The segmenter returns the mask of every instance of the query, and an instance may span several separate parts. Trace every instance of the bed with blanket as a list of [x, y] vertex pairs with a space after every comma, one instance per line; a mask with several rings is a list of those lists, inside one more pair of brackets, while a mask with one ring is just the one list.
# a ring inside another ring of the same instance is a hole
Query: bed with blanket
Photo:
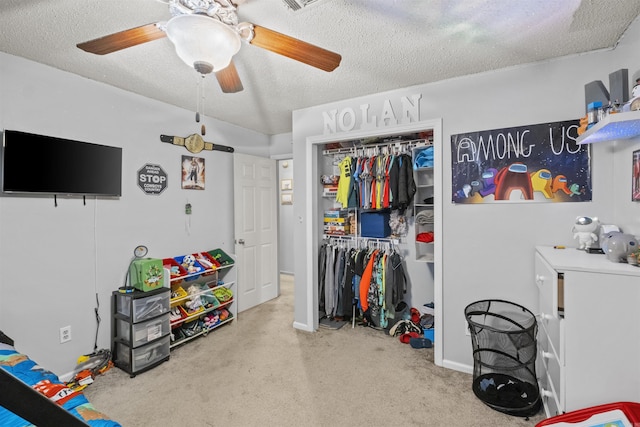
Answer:
[[36, 425], [40, 427], [55, 426], [63, 426], [120, 427], [121, 425], [95, 409], [82, 392], [72, 390], [53, 373], [39, 366], [26, 355], [17, 352], [13, 346], [13, 341], [0, 332], [0, 426], [7, 427], [20, 427]]

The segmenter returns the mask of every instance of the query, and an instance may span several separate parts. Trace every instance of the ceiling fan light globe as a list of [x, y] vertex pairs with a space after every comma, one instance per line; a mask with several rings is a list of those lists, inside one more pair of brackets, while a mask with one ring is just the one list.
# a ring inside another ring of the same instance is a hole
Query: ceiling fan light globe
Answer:
[[213, 18], [203, 15], [190, 14], [175, 16], [167, 22], [166, 31], [168, 37], [174, 45], [177, 55], [188, 65], [196, 69], [196, 64], [207, 64], [212, 67], [212, 71], [218, 71], [227, 67], [231, 61], [232, 57], [239, 51], [241, 43], [239, 34], [227, 25]]

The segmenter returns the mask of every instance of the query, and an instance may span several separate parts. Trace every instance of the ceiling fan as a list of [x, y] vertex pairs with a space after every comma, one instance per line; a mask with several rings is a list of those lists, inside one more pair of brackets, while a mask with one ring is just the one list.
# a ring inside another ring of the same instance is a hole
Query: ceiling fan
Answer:
[[328, 72], [332, 71], [340, 65], [341, 55], [261, 26], [246, 22], [238, 22], [237, 7], [246, 0], [167, 0], [172, 18], [165, 22], [157, 22], [129, 29], [78, 44], [77, 47], [87, 52], [102, 55], [107, 54], [148, 42], [167, 36], [174, 45], [178, 56], [188, 65], [203, 75], [214, 72], [223, 92], [232, 93], [243, 90], [242, 83], [232, 58], [240, 49], [241, 41], [293, 59]]

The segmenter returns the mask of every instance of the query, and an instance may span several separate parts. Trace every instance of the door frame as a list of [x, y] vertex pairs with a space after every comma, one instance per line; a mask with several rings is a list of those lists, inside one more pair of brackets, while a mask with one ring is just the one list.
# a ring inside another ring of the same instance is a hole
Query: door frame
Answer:
[[[306, 325], [294, 321], [294, 327], [300, 329], [308, 331], [314, 331], [318, 329], [318, 270], [317, 262], [319, 254], [319, 235], [317, 231], [317, 225], [319, 220], [318, 201], [320, 196], [317, 183], [318, 169], [318, 158], [321, 145], [332, 142], [394, 135], [421, 131], [427, 129], [433, 129], [434, 151], [434, 161], [437, 171], [434, 175], [434, 210], [435, 226], [434, 231], [438, 236], [443, 236], [443, 163], [442, 118], [413, 122], [408, 124], [334, 134], [310, 136], [306, 138], [307, 149], [305, 159], [305, 216], [308, 220], [304, 226], [305, 230], [306, 240], [310, 246], [305, 252], [306, 257], [304, 261], [307, 265], [305, 281], [306, 285]], [[443, 239], [437, 239], [434, 243], [434, 300], [435, 310], [434, 321], [439, 327], [435, 329], [435, 340], [440, 344], [434, 347], [434, 363], [441, 367], [443, 363], [443, 317], [442, 313], [443, 301], [443, 264], [442, 260], [443, 250]]]

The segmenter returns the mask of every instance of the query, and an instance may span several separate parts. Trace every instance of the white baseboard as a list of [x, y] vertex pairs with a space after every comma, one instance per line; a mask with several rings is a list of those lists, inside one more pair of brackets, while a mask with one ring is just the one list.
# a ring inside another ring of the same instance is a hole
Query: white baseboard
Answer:
[[315, 331], [306, 324], [304, 324], [296, 321], [294, 322], [293, 323], [293, 327], [296, 329], [302, 330], [308, 332], [313, 332]]
[[57, 377], [61, 380], [61, 381], [66, 383], [67, 382], [71, 381], [74, 377], [75, 372], [71, 371], [73, 372], [68, 372], [63, 374]]
[[453, 370], [470, 374], [473, 374], [473, 366], [468, 365], [466, 364], [462, 364], [458, 362], [454, 362], [449, 360], [443, 360], [443, 362], [442, 366], [448, 369], [452, 369]]

